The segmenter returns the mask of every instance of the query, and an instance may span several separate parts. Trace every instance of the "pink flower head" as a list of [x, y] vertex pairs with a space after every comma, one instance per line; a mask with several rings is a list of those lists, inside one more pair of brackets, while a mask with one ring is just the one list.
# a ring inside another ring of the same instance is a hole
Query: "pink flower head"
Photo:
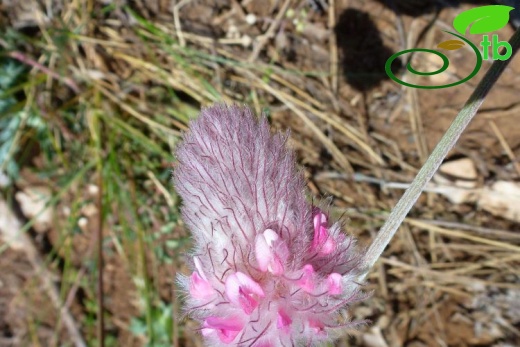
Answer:
[[355, 281], [360, 272], [360, 255], [355, 249], [355, 241], [341, 230], [340, 224], [332, 222], [326, 213], [310, 204], [306, 198], [305, 183], [302, 173], [297, 169], [294, 153], [286, 148], [288, 134], [271, 134], [265, 117], [257, 119], [248, 107], [216, 105], [202, 110], [200, 117], [191, 123], [190, 128], [176, 152], [179, 162], [174, 171], [175, 186], [183, 201], [182, 216], [193, 237], [195, 249], [191, 277], [179, 276], [179, 283], [186, 295], [185, 312], [200, 323], [207, 346], [248, 346], [255, 347], [309, 345], [332, 340], [349, 323], [345, 319], [344, 309], [350, 304], [364, 297]]

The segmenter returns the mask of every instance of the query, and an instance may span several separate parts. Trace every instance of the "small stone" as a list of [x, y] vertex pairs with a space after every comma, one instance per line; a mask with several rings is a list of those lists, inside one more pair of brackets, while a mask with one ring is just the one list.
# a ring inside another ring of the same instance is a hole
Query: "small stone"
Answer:
[[471, 159], [467, 158], [464, 158], [456, 160], [447, 162], [441, 165], [439, 171], [442, 173], [447, 174], [454, 177], [466, 180], [473, 180], [477, 179], [477, 171], [475, 165]]
[[251, 46], [252, 42], [253, 41], [251, 37], [247, 35], [244, 35], [242, 38], [242, 44], [244, 47], [248, 47]]
[[97, 185], [91, 184], [89, 186], [88, 184], [87, 190], [89, 195], [95, 197], [99, 193], [99, 189]]
[[2, 171], [0, 171], [0, 187], [3, 188], [4, 188], [10, 185], [11, 183], [11, 181], [7, 175]]
[[49, 188], [42, 186], [33, 186], [26, 188], [22, 191], [16, 193], [15, 197], [19, 204], [24, 214], [27, 218], [36, 218], [33, 226], [36, 231], [43, 232], [47, 230], [51, 227], [53, 219], [53, 210], [49, 207], [45, 207], [51, 198], [52, 193]]
[[78, 225], [82, 231], [85, 231], [88, 224], [88, 219], [84, 217], [80, 217], [78, 221]]
[[64, 206], [63, 205], [62, 210], [63, 215], [68, 217], [69, 215], [70, 217], [71, 211], [71, 210], [69, 206]]
[[388, 347], [388, 345], [383, 336], [380, 328], [376, 326], [369, 329], [367, 333], [363, 334], [363, 341], [365, 346], [370, 347]]
[[245, 21], [250, 25], [254, 25], [256, 23], [257, 19], [256, 15], [251, 13], [247, 15], [246, 14]]
[[98, 212], [98, 211], [97, 207], [93, 204], [85, 204], [87, 205], [83, 206], [81, 210], [82, 214], [86, 216], [87, 217], [91, 217], [97, 214]]

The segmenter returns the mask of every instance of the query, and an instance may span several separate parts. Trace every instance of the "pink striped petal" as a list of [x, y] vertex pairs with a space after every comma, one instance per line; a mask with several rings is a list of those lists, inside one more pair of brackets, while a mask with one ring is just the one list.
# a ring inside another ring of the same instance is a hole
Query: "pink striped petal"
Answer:
[[266, 272], [268, 271], [275, 275], [279, 275], [283, 274], [284, 270], [283, 262], [287, 259], [289, 251], [285, 243], [273, 229], [266, 229], [263, 233], [257, 236], [255, 240], [255, 253], [258, 264], [261, 271]]
[[[272, 261], [273, 257], [272, 242], [278, 239], [278, 235], [271, 229], [267, 229], [264, 233], [256, 236], [255, 243], [255, 253], [258, 264], [260, 269], [265, 273], [268, 269], [269, 265]], [[270, 233], [274, 233], [274, 236]]]
[[297, 282], [297, 283], [305, 292], [310, 293], [314, 290], [315, 286], [315, 272], [312, 265], [308, 264], [303, 267], [303, 272], [302, 276]]
[[290, 329], [290, 325], [292, 324], [292, 320], [291, 319], [283, 310], [279, 310], [278, 312], [277, 319], [277, 328], [285, 332], [288, 332]]
[[258, 302], [259, 298], [264, 297], [265, 294], [260, 285], [248, 276], [242, 272], [238, 272], [227, 277], [225, 285], [225, 292], [229, 300], [236, 305], [241, 307], [246, 314], [250, 315], [259, 304]]
[[237, 335], [242, 331], [244, 324], [239, 318], [235, 317], [229, 317], [225, 318], [212, 316], [205, 319], [203, 325], [202, 334], [206, 336], [212, 333], [212, 331], [216, 331], [217, 335], [221, 341], [227, 344], [233, 342]]
[[326, 226], [328, 221], [328, 219], [327, 215], [322, 212], [318, 212], [314, 217], [313, 219], [315, 231], [318, 227], [322, 226]]
[[198, 272], [194, 271], [190, 278], [189, 291], [192, 297], [199, 299], [207, 299], [214, 295], [214, 290], [211, 285], [207, 280], [200, 276]]
[[336, 247], [336, 243], [332, 236], [331, 236], [327, 227], [327, 223], [328, 219], [326, 215], [322, 212], [318, 212], [313, 218], [314, 224], [314, 237], [312, 243], [312, 250], [317, 252], [321, 255], [326, 255], [330, 254], [334, 251]]

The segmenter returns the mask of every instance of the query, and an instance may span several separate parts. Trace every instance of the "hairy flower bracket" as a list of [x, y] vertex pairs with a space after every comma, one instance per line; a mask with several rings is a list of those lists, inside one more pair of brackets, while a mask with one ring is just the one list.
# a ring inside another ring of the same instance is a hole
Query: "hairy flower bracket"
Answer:
[[342, 290], [342, 285], [341, 283], [342, 277], [340, 274], [336, 273], [331, 273], [327, 278], [328, 293], [332, 295], [336, 295], [341, 294]]
[[364, 298], [356, 281], [359, 274], [360, 256], [354, 247], [355, 241], [343, 232], [339, 223], [332, 222], [326, 212], [309, 203], [305, 195], [305, 183], [302, 173], [296, 169], [294, 154], [286, 148], [288, 135], [276, 134], [271, 136], [265, 116], [258, 120], [248, 107], [217, 105], [202, 110], [200, 117], [192, 123], [177, 151], [178, 164], [173, 172], [176, 188], [183, 200], [182, 216], [193, 236], [195, 246], [192, 273], [189, 277], [179, 276], [178, 281], [186, 296], [184, 311], [201, 324], [201, 332], [208, 346], [228, 346], [275, 347], [301, 344], [314, 346], [337, 338], [345, 326], [356, 325], [345, 319], [347, 305]]

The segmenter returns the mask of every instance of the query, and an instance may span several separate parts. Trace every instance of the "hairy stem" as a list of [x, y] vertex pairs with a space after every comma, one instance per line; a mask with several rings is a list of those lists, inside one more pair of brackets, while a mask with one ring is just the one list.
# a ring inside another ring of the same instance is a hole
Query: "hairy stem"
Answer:
[[505, 61], [495, 60], [487, 72], [454, 120], [429, 157], [426, 161], [409, 187], [398, 202], [370, 246], [364, 258], [365, 271], [362, 277], [363, 279], [379, 258], [395, 234], [401, 224], [449, 152], [453, 147], [464, 130], [476, 114], [483, 101], [509, 63], [516, 53], [520, 46], [520, 27], [509, 41], [512, 48], [512, 55], [510, 59]]

